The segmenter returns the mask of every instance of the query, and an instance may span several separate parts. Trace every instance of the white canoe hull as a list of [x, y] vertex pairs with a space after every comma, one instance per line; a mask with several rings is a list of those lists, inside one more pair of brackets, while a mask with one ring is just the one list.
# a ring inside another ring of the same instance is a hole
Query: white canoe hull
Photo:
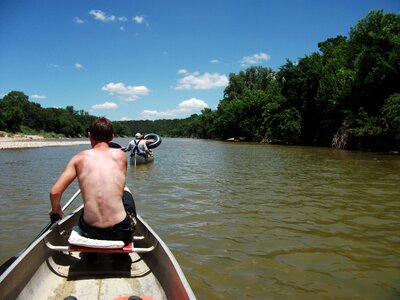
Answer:
[[135, 154], [130, 157], [130, 165], [132, 165], [145, 164], [150, 163], [154, 161], [154, 156], [152, 156], [146, 157]]

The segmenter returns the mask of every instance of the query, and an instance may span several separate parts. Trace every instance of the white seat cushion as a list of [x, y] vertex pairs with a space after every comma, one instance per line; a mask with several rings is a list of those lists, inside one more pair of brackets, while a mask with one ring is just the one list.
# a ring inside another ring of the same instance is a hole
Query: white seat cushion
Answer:
[[95, 248], [107, 248], [112, 249], [117, 248], [121, 248], [125, 245], [123, 241], [105, 240], [101, 240], [88, 238], [81, 235], [81, 231], [79, 227], [80, 226], [75, 226], [72, 230], [71, 234], [68, 240], [69, 243], [75, 245], [86, 247]]

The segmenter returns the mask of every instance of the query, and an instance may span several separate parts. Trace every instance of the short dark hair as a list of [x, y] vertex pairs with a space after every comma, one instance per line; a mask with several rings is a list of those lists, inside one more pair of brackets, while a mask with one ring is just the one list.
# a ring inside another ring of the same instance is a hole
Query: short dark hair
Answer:
[[113, 126], [111, 121], [104, 117], [100, 117], [93, 120], [90, 125], [89, 131], [92, 137], [97, 141], [101, 141], [108, 142], [112, 140], [113, 138]]

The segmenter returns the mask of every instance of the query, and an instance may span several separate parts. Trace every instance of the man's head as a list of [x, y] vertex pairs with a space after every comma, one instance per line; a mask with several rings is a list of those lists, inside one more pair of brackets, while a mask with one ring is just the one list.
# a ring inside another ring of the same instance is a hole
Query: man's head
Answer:
[[140, 133], [136, 133], [135, 136], [136, 139], [140, 139], [144, 136]]
[[113, 138], [114, 137], [113, 130], [113, 126], [111, 121], [104, 117], [100, 117], [93, 120], [90, 125], [89, 132], [89, 137], [96, 141], [101, 142], [110, 142]]

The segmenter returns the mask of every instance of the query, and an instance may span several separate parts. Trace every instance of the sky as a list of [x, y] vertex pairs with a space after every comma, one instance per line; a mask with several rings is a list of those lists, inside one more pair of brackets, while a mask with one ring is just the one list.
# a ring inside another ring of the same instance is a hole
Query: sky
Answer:
[[216, 109], [229, 80], [229, 73], [237, 73], [252, 66], [264, 66], [276, 71], [289, 60], [293, 62], [318, 50], [318, 43], [338, 35], [348, 36], [350, 29], [371, 10], [382, 9], [386, 12], [400, 13], [400, 0], [200, 0], [34, 0], [0, 0], [0, 98], [12, 91], [22, 91], [33, 101], [44, 107], [60, 107], [73, 106], [75, 110], [83, 110], [95, 116], [104, 116], [114, 121], [123, 120], [145, 120], [185, 118], [206, 108]]

